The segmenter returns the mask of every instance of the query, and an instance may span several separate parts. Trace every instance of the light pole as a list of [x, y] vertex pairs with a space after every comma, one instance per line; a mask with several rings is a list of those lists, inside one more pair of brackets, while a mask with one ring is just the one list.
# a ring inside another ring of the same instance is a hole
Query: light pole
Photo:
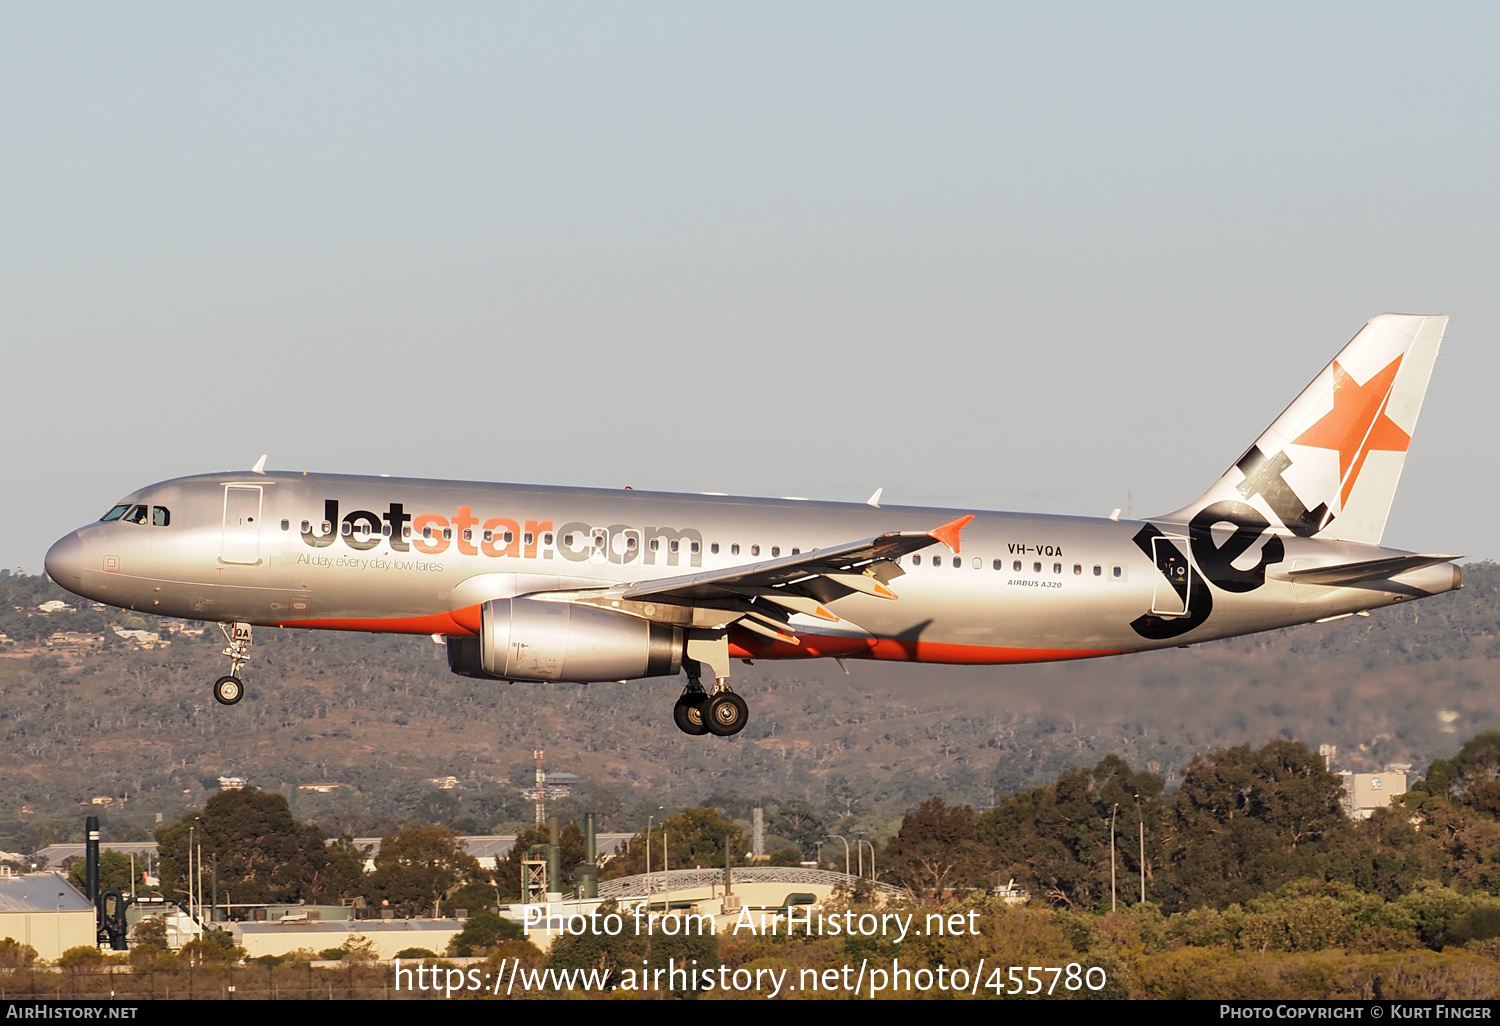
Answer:
[[[861, 845], [869, 847], [871, 854], [871, 874], [870, 878], [873, 882], [875, 878], [875, 850], [872, 842], [862, 838], [857, 840], [857, 846]], [[861, 875], [862, 873], [862, 848], [860, 848], [861, 856]]]
[[651, 830], [655, 815], [648, 817], [648, 828], [646, 834], [646, 849], [645, 853], [646, 869], [646, 894], [647, 914], [649, 918], [651, 908], [651, 900], [653, 891], [652, 884], [652, 865], [650, 855], [650, 848]]
[[847, 839], [839, 835], [826, 835], [831, 839], [838, 839], [844, 844], [846, 856], [846, 877], [850, 875], [850, 851]]
[[1139, 852], [1139, 860], [1141, 891], [1141, 902], [1146, 903], [1146, 865], [1144, 857], [1144, 823], [1139, 794], [1135, 794], [1138, 816], [1140, 845]]
[[1111, 817], [1110, 851], [1111, 861], [1111, 882], [1112, 912], [1116, 910], [1116, 870], [1115, 847], [1115, 819], [1119, 803], [1115, 803], [1112, 810]]

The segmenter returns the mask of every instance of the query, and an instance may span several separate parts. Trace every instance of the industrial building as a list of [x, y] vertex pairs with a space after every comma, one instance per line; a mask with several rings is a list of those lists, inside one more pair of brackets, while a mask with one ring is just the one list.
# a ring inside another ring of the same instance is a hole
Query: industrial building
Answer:
[[426, 949], [440, 956], [445, 952], [450, 941], [462, 931], [465, 922], [455, 919], [415, 919], [323, 921], [289, 919], [281, 921], [223, 923], [233, 937], [236, 944], [245, 948], [250, 958], [266, 955], [283, 955], [301, 949], [317, 952], [341, 946], [350, 939], [369, 939], [378, 958], [393, 959], [398, 952], [412, 948]]
[[95, 945], [98, 938], [94, 905], [59, 873], [38, 873], [20, 876], [0, 875], [0, 937], [8, 937], [33, 948], [40, 957], [54, 961], [69, 948]]

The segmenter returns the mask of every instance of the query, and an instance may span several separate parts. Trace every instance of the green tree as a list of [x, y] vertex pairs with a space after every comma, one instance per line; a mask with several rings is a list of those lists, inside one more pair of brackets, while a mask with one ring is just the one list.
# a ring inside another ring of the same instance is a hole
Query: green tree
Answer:
[[907, 888], [917, 895], [927, 895], [940, 902], [948, 892], [965, 891], [986, 884], [989, 853], [979, 841], [976, 832], [977, 818], [972, 808], [966, 805], [949, 806], [939, 796], [924, 801], [918, 809], [907, 813], [897, 833], [888, 843], [882, 855], [882, 874], [888, 881]]
[[1453, 799], [1491, 817], [1500, 816], [1500, 732], [1486, 731], [1469, 740], [1452, 760], [1436, 759], [1429, 769], [1427, 776], [1428, 788], [1432, 794]]
[[205, 888], [211, 872], [217, 872], [220, 895], [227, 893], [235, 903], [306, 902], [335, 902], [358, 893], [351, 889], [349, 846], [331, 851], [318, 827], [295, 821], [283, 796], [249, 787], [215, 793], [201, 810], [157, 831], [162, 887], [166, 893], [186, 893], [190, 833], [197, 850], [191, 854], [196, 862], [201, 852]]
[[1225, 907], [1302, 877], [1324, 878], [1328, 865], [1327, 853], [1343, 848], [1353, 827], [1343, 812], [1344, 781], [1326, 769], [1323, 760], [1300, 743], [1277, 740], [1253, 752], [1248, 745], [1216, 751], [1193, 759], [1185, 773], [1182, 787], [1173, 800], [1163, 842], [1171, 872], [1161, 889], [1163, 906], [1175, 911], [1202, 905]]
[[[100, 853], [99, 866], [99, 885], [101, 893], [114, 887], [129, 895], [132, 884], [132, 861], [129, 856], [112, 850], [105, 850]], [[86, 861], [80, 858], [71, 865], [68, 872], [68, 880], [81, 892], [85, 891], [86, 879]]]
[[366, 883], [366, 889], [376, 902], [404, 917], [431, 914], [435, 903], [449, 897], [467, 882], [481, 877], [479, 862], [462, 849], [458, 832], [442, 827], [428, 826], [406, 830], [381, 839], [381, 847], [375, 857], [375, 870]]
[[449, 942], [447, 953], [450, 957], [467, 957], [486, 954], [488, 950], [510, 940], [525, 940], [525, 933], [519, 925], [492, 912], [483, 911], [472, 914], [466, 921], [464, 929]]
[[[659, 930], [635, 932], [630, 915], [620, 913], [616, 903], [609, 899], [598, 908], [601, 923], [611, 914], [621, 914], [625, 927], [614, 935], [589, 930], [561, 935], [554, 939], [548, 953], [548, 967], [563, 969], [597, 969], [606, 972], [608, 987], [612, 989], [625, 983], [641, 991], [640, 974], [654, 967], [666, 967], [669, 963], [698, 972], [716, 969], [720, 963], [718, 938], [710, 928], [703, 932], [694, 932], [686, 925], [673, 936]], [[672, 991], [679, 997], [696, 997], [699, 991], [690, 989]], [[684, 919], [684, 923], [698, 924], [695, 920]]]
[[24, 968], [32, 965], [38, 957], [38, 953], [32, 946], [22, 943], [11, 937], [0, 938], [0, 969]]
[[[748, 843], [740, 827], [720, 817], [716, 808], [684, 808], [680, 813], [665, 817], [660, 823], [650, 826], [650, 846], [651, 870], [694, 868], [723, 867], [727, 849], [734, 864], [741, 864]], [[644, 831], [632, 838], [627, 851], [610, 860], [601, 876], [610, 878], [646, 872], [647, 838]]]
[[1159, 799], [1165, 782], [1155, 774], [1134, 771], [1119, 757], [1111, 754], [1090, 770], [1076, 769], [1064, 772], [1054, 784], [1008, 797], [980, 817], [976, 835], [993, 850], [1000, 878], [1015, 878], [1034, 894], [1070, 908], [1085, 910], [1109, 906], [1111, 829], [1115, 830], [1115, 870], [1121, 896], [1139, 895], [1140, 873], [1152, 873], [1152, 861], [1141, 867], [1136, 836], [1141, 821], [1155, 840], [1163, 807]]

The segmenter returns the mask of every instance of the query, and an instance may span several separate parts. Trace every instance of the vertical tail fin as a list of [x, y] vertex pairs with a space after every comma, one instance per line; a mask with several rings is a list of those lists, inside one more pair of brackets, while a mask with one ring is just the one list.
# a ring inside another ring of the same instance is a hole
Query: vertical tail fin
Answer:
[[1167, 519], [1187, 520], [1214, 503], [1248, 504], [1295, 535], [1325, 537], [1374, 544], [1381, 540], [1448, 317], [1384, 313], [1369, 322], [1208, 492]]

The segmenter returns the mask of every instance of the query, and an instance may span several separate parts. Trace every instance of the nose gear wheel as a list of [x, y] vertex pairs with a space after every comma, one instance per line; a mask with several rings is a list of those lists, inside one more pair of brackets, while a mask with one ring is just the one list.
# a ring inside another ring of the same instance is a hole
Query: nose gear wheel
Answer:
[[244, 692], [243, 684], [237, 676], [226, 675], [219, 678], [213, 686], [213, 693], [215, 698], [220, 704], [228, 706], [236, 704], [243, 698]]

